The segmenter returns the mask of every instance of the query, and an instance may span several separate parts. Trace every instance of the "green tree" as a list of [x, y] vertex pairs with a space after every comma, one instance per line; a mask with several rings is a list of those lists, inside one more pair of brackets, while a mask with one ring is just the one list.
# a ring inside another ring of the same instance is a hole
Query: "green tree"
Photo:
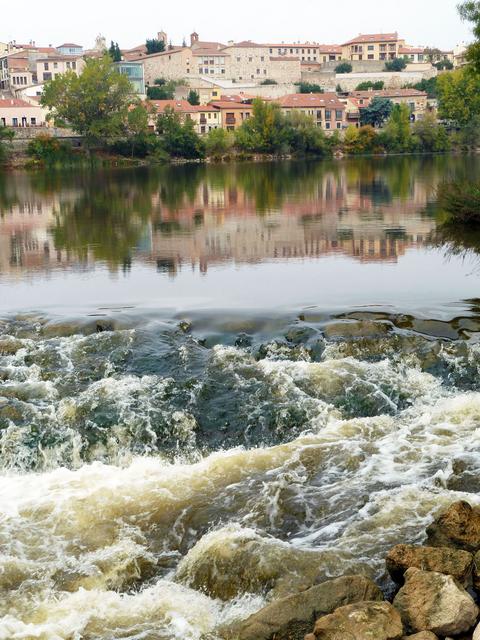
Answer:
[[220, 128], [216, 128], [211, 130], [210, 130], [205, 139], [206, 154], [210, 157], [216, 157], [221, 156], [227, 153], [232, 149], [234, 142], [234, 137], [232, 133]]
[[0, 163], [3, 163], [6, 159], [8, 155], [8, 146], [12, 141], [16, 133], [12, 129], [8, 129], [5, 127], [0, 127]]
[[448, 60], [442, 60], [438, 62], [433, 65], [438, 69], [436, 70], [453, 70], [454, 66], [452, 62]]
[[335, 71], [336, 74], [347, 74], [351, 73], [353, 68], [352, 64], [346, 61], [344, 61], [340, 63], [340, 64], [336, 66]]
[[119, 62], [122, 60], [122, 56], [121, 51], [118, 44], [111, 41], [111, 44], [109, 48], [109, 54], [111, 58], [114, 62]]
[[424, 54], [428, 61], [432, 63], [440, 56], [442, 55], [442, 53], [440, 49], [436, 47], [428, 47], [424, 50]]
[[59, 126], [68, 126], [84, 137], [88, 148], [93, 144], [102, 144], [120, 135], [123, 131], [132, 97], [132, 87], [128, 77], [119, 73], [112, 65], [110, 55], [97, 59], [87, 59], [82, 74], [78, 76], [72, 71], [60, 75], [46, 84], [41, 99], [42, 106], [50, 110], [49, 117]]
[[480, 77], [475, 73], [473, 69], [467, 67], [448, 74], [443, 74], [437, 78], [439, 105], [439, 114], [442, 119], [451, 120], [460, 127], [464, 127], [474, 122], [478, 123], [480, 114]]
[[200, 104], [200, 97], [198, 92], [192, 89], [191, 89], [187, 97], [187, 101], [193, 106], [201, 105]]
[[191, 159], [203, 158], [205, 154], [205, 147], [203, 142], [195, 131], [193, 121], [187, 117], [183, 123], [179, 114], [175, 112], [172, 108], [168, 107], [165, 111], [158, 116], [157, 123], [157, 131], [161, 139], [161, 144], [166, 153], [173, 157], [177, 157]]
[[384, 90], [385, 84], [383, 81], [371, 82], [373, 81], [365, 81], [361, 83], [356, 87], [356, 91], [380, 90]]
[[413, 126], [413, 134], [416, 138], [422, 150], [428, 152], [440, 152], [447, 151], [450, 145], [448, 135], [444, 127], [438, 123], [436, 115], [432, 113], [426, 113], [421, 120], [417, 120]]
[[314, 83], [302, 82], [295, 83], [298, 88], [299, 93], [304, 94], [316, 93], [319, 94], [324, 93], [324, 89], [319, 85]]
[[403, 58], [395, 58], [395, 59], [391, 61], [387, 61], [385, 64], [385, 70], [391, 72], [399, 72], [403, 71], [406, 67], [407, 65], [407, 61]]
[[423, 79], [419, 82], [414, 84], [406, 84], [401, 88], [411, 88], [427, 93], [428, 97], [429, 98], [433, 99], [437, 98], [437, 77], [433, 77], [428, 79]]
[[125, 130], [126, 130], [127, 138], [131, 146], [131, 157], [134, 156], [136, 147], [145, 147], [149, 133], [149, 118], [148, 113], [144, 105], [139, 101], [134, 107], [129, 110]]
[[326, 155], [327, 147], [325, 135], [321, 128], [317, 127], [312, 118], [305, 114], [292, 111], [285, 118], [286, 136], [291, 151], [302, 154]]
[[393, 108], [393, 103], [386, 98], [374, 97], [369, 106], [360, 110], [360, 121], [361, 125], [370, 125], [374, 127], [380, 127], [389, 117]]
[[276, 85], [278, 84], [276, 80], [268, 78], [264, 80], [259, 84], [264, 85]]
[[477, 73], [480, 73], [480, 0], [464, 0], [458, 7], [461, 18], [464, 20], [472, 23], [472, 28], [475, 38], [475, 42], [470, 45], [467, 50], [466, 57], [467, 61], [471, 64]]
[[242, 125], [236, 130], [236, 143], [242, 149], [249, 151], [254, 151], [263, 153], [288, 152], [288, 144], [287, 133], [285, 125], [284, 117], [278, 104], [271, 102], [265, 102], [259, 99], [255, 99], [253, 103], [253, 112], [252, 117], [244, 121]]
[[410, 119], [411, 113], [409, 107], [405, 104], [395, 104], [392, 109], [391, 114], [385, 126], [385, 139], [387, 150], [391, 151], [400, 152], [413, 151], [414, 141], [411, 132], [411, 126]]
[[159, 40], [154, 38], [155, 39], [147, 39], [146, 41], [146, 45], [147, 53], [148, 55], [156, 53], [160, 53], [165, 51], [165, 43], [163, 40]]
[[174, 99], [177, 83], [173, 80], [168, 81], [163, 78], [157, 78], [154, 82], [154, 86], [147, 87], [147, 97], [152, 100], [169, 100]]

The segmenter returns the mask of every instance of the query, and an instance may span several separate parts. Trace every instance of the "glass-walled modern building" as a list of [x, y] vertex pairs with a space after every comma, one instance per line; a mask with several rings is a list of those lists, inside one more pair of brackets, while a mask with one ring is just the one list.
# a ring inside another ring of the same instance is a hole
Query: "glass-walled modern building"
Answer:
[[139, 62], [131, 62], [124, 61], [120, 62], [114, 63], [120, 73], [127, 76], [132, 84], [135, 92], [139, 95], [145, 95], [146, 92], [145, 87], [144, 70], [143, 63]]

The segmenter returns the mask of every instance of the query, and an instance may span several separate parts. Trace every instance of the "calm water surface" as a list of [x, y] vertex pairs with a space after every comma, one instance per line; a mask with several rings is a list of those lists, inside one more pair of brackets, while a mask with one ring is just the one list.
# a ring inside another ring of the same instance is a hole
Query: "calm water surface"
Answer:
[[366, 572], [390, 590], [382, 561], [388, 547], [399, 541], [422, 542], [424, 528], [438, 509], [461, 497], [480, 504], [480, 236], [447, 229], [436, 199], [437, 185], [450, 177], [478, 179], [479, 159], [438, 157], [222, 166], [198, 166], [89, 172], [0, 174], [0, 548], [0, 640], [214, 639], [274, 598], [345, 572]]

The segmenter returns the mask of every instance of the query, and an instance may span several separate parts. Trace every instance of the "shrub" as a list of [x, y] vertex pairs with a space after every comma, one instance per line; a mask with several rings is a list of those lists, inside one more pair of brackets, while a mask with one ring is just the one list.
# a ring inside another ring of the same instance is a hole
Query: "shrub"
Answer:
[[346, 74], [351, 73], [353, 68], [351, 64], [349, 62], [345, 61], [343, 62], [342, 62], [335, 68], [335, 72], [338, 74]]
[[462, 181], [456, 182], [446, 182], [440, 185], [438, 192], [438, 198], [440, 206], [450, 215], [450, 221], [472, 224], [476, 224], [480, 223], [480, 183]]
[[399, 72], [403, 71], [406, 67], [407, 65], [407, 61], [403, 58], [397, 58], [393, 60], [386, 62], [385, 66], [385, 70], [387, 71], [394, 72]]
[[41, 134], [30, 141], [27, 147], [27, 155], [35, 161], [42, 164], [50, 165], [60, 163], [71, 162], [73, 155], [73, 151], [71, 145], [48, 134]]
[[212, 157], [216, 157], [224, 155], [232, 149], [234, 142], [234, 136], [229, 132], [220, 128], [212, 129], [205, 138], [205, 147], [207, 156]]
[[371, 81], [366, 81], [361, 83], [356, 87], [356, 91], [380, 90], [383, 90], [386, 84], [382, 81], [373, 82]]
[[316, 93], [324, 93], [324, 89], [319, 85], [315, 83], [304, 82], [295, 83], [297, 84], [299, 93], [305, 94]]
[[264, 80], [259, 84], [264, 85], [276, 85], [278, 84], [276, 80], [267, 78], [267, 79]]
[[172, 157], [191, 159], [203, 158], [205, 154], [205, 146], [202, 140], [195, 131], [193, 121], [188, 117], [183, 123], [179, 115], [173, 109], [167, 108], [163, 113], [159, 115], [157, 122], [157, 131], [161, 138], [160, 144], [167, 153]]

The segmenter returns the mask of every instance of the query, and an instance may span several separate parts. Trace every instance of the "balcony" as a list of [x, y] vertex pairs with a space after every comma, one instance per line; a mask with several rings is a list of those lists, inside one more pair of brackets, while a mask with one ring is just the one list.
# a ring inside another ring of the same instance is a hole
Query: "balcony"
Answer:
[[201, 115], [199, 120], [200, 124], [205, 125], [203, 124], [207, 124], [207, 120], [205, 116]]
[[234, 116], [226, 116], [226, 120], [225, 121], [227, 125], [234, 125], [236, 124], [236, 120]]

